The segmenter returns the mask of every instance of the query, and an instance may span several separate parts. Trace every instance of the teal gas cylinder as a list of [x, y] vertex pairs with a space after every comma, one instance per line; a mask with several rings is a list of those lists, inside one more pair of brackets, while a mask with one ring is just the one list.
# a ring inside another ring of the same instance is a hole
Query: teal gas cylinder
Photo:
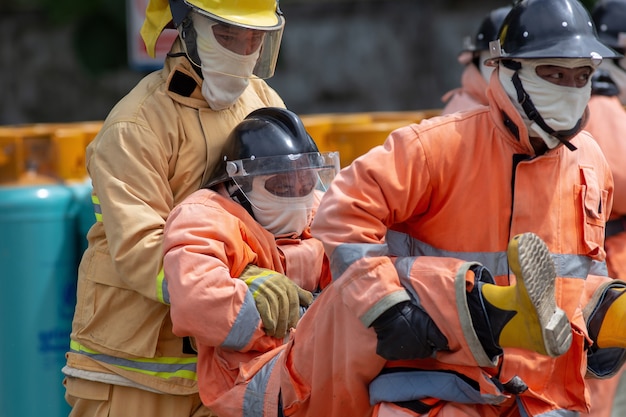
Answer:
[[0, 373], [2, 377], [2, 387], [0, 391], [0, 414], [8, 416], [34, 417], [39, 416], [66, 417], [70, 410], [64, 399], [63, 377], [61, 370], [65, 363], [64, 355], [69, 345], [69, 337], [75, 302], [77, 269], [82, 242], [77, 229], [77, 217], [78, 207], [75, 190], [65, 185], [0, 187], [0, 259], [3, 300], [0, 304]]

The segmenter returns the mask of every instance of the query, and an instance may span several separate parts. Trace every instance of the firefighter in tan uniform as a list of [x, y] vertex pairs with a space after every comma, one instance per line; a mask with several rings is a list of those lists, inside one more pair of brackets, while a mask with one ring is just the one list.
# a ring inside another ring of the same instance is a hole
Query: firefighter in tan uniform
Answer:
[[486, 95], [486, 90], [493, 67], [485, 65], [484, 61], [490, 56], [489, 43], [497, 38], [499, 29], [505, 17], [510, 10], [511, 6], [505, 6], [493, 10], [484, 17], [472, 41], [469, 37], [464, 41], [466, 44], [464, 50], [458, 55], [458, 61], [464, 66], [461, 78], [461, 86], [446, 93], [442, 98], [445, 105], [440, 114], [447, 114], [471, 109], [475, 107], [488, 105], [488, 99]]
[[613, 182], [610, 169], [597, 143], [583, 129], [591, 90], [590, 77], [602, 58], [613, 59], [619, 55], [600, 42], [589, 14], [577, 0], [523, 0], [515, 5], [505, 19], [491, 62], [496, 65], [487, 92], [490, 106], [421, 121], [392, 132], [385, 143], [357, 159], [339, 173], [322, 199], [312, 226], [313, 235], [322, 241], [329, 257], [334, 280], [314, 301], [284, 348], [273, 350], [242, 366], [235, 386], [210, 405], [219, 416], [382, 416], [477, 417], [516, 416], [574, 417], [590, 407], [585, 379], [590, 374], [608, 374], [620, 368], [626, 346], [626, 311], [625, 282], [607, 278], [603, 235], [613, 201]]
[[165, 61], [163, 69], [148, 75], [112, 109], [99, 134], [87, 149], [87, 166], [93, 185], [93, 199], [97, 221], [88, 233], [89, 244], [79, 267], [77, 302], [64, 374], [67, 400], [72, 407], [71, 416], [208, 416], [212, 413], [202, 405], [198, 393], [196, 367], [197, 357], [188, 340], [173, 334], [167, 289], [164, 285], [162, 268], [164, 224], [172, 208], [197, 189], [209, 178], [231, 131], [250, 111], [267, 106], [284, 107], [282, 100], [263, 80], [273, 74], [284, 24], [284, 20], [275, 0], [151, 0], [148, 4], [142, 35], [149, 53], [154, 54], [155, 43], [165, 26], [172, 22], [180, 33]]
[[308, 307], [314, 294], [330, 283], [330, 269], [321, 243], [309, 235], [312, 213], [325, 189], [339, 168], [338, 154], [334, 152], [320, 153], [298, 117], [287, 109], [265, 108], [253, 112], [233, 130], [229, 143], [234, 146], [224, 152], [223, 160], [205, 187], [189, 196], [172, 211], [166, 223], [164, 242], [164, 269], [170, 295], [173, 330], [176, 335], [194, 337], [198, 351], [198, 384], [202, 400], [210, 408], [215, 399], [234, 386], [241, 364], [249, 363], [257, 356], [282, 346], [290, 329], [295, 328], [300, 316], [300, 307]]
[[[626, 155], [626, 109], [626, 57], [616, 59], [603, 61], [592, 80], [592, 94], [589, 102], [590, 118], [585, 128], [598, 143], [604, 154], [611, 169], [615, 185], [613, 208], [605, 230], [605, 247], [607, 254], [607, 264], [609, 276], [626, 280], [626, 171], [624, 167], [624, 159]], [[600, 38], [606, 45], [623, 54], [626, 50], [626, 0], [602, 0], [597, 3], [591, 13]], [[617, 391], [620, 380], [625, 384], [623, 366], [618, 373], [608, 378], [596, 379], [589, 382], [592, 404], [590, 417], [620, 417], [626, 413], [622, 392]]]

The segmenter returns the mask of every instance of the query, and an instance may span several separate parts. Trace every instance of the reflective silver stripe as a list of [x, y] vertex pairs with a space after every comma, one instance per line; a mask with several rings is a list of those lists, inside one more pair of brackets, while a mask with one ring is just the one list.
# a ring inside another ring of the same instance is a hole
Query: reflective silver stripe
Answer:
[[269, 379], [277, 360], [284, 353], [280, 353], [275, 356], [260, 369], [249, 382], [244, 395], [243, 412], [243, 417], [257, 417], [264, 416], [264, 410], [265, 396]]
[[557, 275], [561, 277], [586, 279], [590, 272], [595, 262], [589, 257], [578, 255], [552, 254], [556, 269]]
[[[470, 262], [480, 262], [483, 266], [487, 267], [494, 276], [501, 276], [508, 275], [509, 271], [506, 252], [458, 252], [439, 249], [411, 237], [406, 234], [394, 231], [389, 231], [386, 237], [386, 241], [389, 248], [389, 253], [395, 256], [424, 256], [447, 257], [454, 258]], [[590, 258], [582, 255], [553, 254], [557, 275], [561, 277], [585, 279], [594, 265], [594, 261]], [[601, 269], [602, 263], [595, 262], [595, 270]]]
[[597, 261], [594, 260], [590, 269], [590, 273], [594, 275], [603, 276], [608, 276], [608, 267], [606, 263], [606, 261], [601, 262]]
[[411, 294], [418, 306], [421, 306], [421, 304], [418, 296], [410, 281], [410, 272], [417, 257], [402, 257], [397, 259], [395, 266], [399, 276], [400, 282], [405, 289]]
[[102, 212], [100, 202], [98, 197], [94, 194], [92, 194], [92, 202], [96, 219], [96, 221], [102, 221]]
[[378, 376], [369, 384], [370, 404], [374, 405], [380, 402], [399, 402], [417, 400], [428, 398], [436, 398], [446, 401], [465, 404], [498, 404], [507, 398], [503, 395], [482, 394], [458, 376], [447, 372], [415, 370], [413, 371], [385, 373]]
[[386, 244], [342, 244], [335, 249], [330, 259], [331, 271], [333, 279], [340, 277], [351, 264], [360, 259], [366, 257], [371, 257], [384, 256], [388, 254], [388, 249]]
[[247, 346], [257, 328], [258, 324], [260, 321], [260, 317], [251, 291], [250, 290], [246, 292], [244, 301], [229, 333], [221, 346], [224, 347], [236, 350], [240, 350]]
[[[353, 263], [361, 258], [390, 255], [403, 257], [422, 256], [447, 257], [454, 258], [470, 262], [478, 262], [487, 267], [494, 276], [505, 276], [509, 274], [506, 252], [461, 252], [449, 251], [437, 248], [411, 237], [406, 234], [389, 230], [386, 236], [386, 244], [344, 244], [337, 247], [331, 258], [331, 267], [333, 279], [339, 277]], [[594, 261], [589, 257], [581, 255], [553, 254], [557, 275], [561, 277], [585, 279], [592, 272], [597, 275], [608, 276], [606, 263]]]
[[460, 252], [448, 251], [436, 248], [417, 239], [413, 238], [406, 234], [390, 230], [387, 234], [386, 239], [389, 248], [389, 252], [395, 256], [422, 256], [447, 257], [474, 262], [478, 262], [487, 267], [494, 276], [499, 276], [508, 275], [509, 271], [506, 252]]
[[100, 353], [87, 348], [74, 341], [70, 341], [70, 350], [75, 353], [82, 354], [100, 362], [112, 365], [128, 370], [167, 379], [174, 377], [196, 380], [196, 371], [197, 357], [171, 357], [143, 358], [133, 360], [115, 357]]
[[157, 276], [156, 283], [157, 295], [157, 299], [164, 304], [170, 305], [170, 300], [167, 281], [164, 275], [163, 267]]
[[[578, 417], [580, 416], [579, 412], [572, 411], [566, 410], [553, 410], [545, 413], [534, 415], [534, 417]], [[521, 401], [521, 398], [517, 395], [516, 400], [521, 417], [532, 417], [528, 413], [524, 408]]]

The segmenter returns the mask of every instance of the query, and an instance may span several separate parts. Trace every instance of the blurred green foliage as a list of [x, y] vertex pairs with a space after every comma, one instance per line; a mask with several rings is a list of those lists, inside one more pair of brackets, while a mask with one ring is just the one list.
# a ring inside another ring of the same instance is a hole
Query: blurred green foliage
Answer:
[[583, 3], [587, 9], [587, 10], [591, 11], [593, 8], [593, 7], [597, 1], [598, 0], [581, 0], [581, 3]]
[[127, 66], [126, 13], [126, 0], [12, 0], [6, 1], [0, 0], [0, 12], [26, 13], [38, 13], [44, 15], [49, 24], [72, 27], [73, 45], [78, 59], [87, 72], [95, 76]]
[[86, 70], [92, 74], [97, 75], [126, 66], [127, 62], [126, 31], [126, 0], [90, 0], [86, 1], [68, 0], [39, 0], [43, 9], [53, 24], [65, 25], [70, 23], [74, 25], [73, 42], [79, 60]]

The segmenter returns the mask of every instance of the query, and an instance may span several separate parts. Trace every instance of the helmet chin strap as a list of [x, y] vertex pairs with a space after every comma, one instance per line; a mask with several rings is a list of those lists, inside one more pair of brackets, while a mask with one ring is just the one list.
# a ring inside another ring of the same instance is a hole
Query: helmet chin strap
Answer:
[[512, 61], [507, 61], [502, 64], [515, 71], [512, 77], [512, 82], [516, 90], [518, 103], [522, 106], [528, 118], [533, 121], [547, 133], [555, 138], [571, 151], [578, 150], [570, 141], [566, 139], [576, 134], [580, 129], [582, 122], [582, 118], [578, 120], [575, 126], [571, 129], [564, 131], [556, 131], [549, 126], [547, 124], [537, 110], [530, 97], [523, 87], [518, 72], [522, 65], [518, 62]]
[[196, 42], [197, 35], [191, 18], [188, 16], [183, 19], [178, 29], [179, 37], [183, 44], [184, 52], [172, 53], [168, 53], [168, 56], [175, 57], [183, 56], [187, 58], [195, 72], [202, 78], [204, 78], [201, 70], [200, 61], [197, 51]]
[[234, 181], [230, 180], [225, 185], [226, 188], [229, 195], [235, 202], [239, 204], [256, 220], [251, 204], [245, 194], [241, 189]]

